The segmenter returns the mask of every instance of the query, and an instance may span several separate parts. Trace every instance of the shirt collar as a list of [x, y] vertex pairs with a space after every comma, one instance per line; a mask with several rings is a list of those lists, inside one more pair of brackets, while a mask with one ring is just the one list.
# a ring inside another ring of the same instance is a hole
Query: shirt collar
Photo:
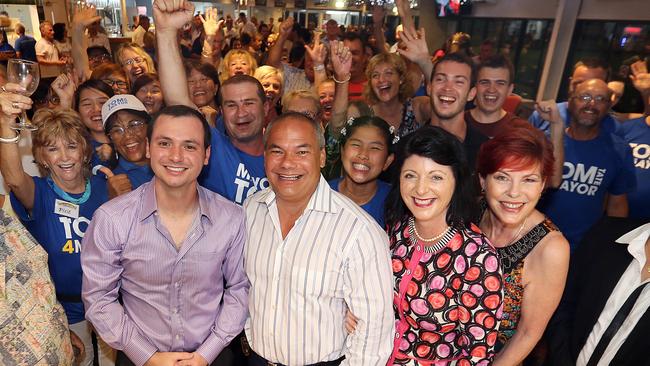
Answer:
[[[320, 175], [320, 179], [316, 191], [312, 194], [305, 210], [312, 210], [330, 213], [338, 213], [338, 208], [333, 199], [332, 189], [322, 175]], [[258, 195], [254, 196], [255, 200], [260, 203], [264, 203], [268, 206], [270, 206], [275, 202], [276, 197], [271, 187]]]
[[[157, 212], [157, 203], [155, 193], [155, 185], [156, 177], [154, 176], [150, 182], [143, 184], [143, 191], [142, 208], [139, 219], [141, 221], [147, 218], [156, 212]], [[205, 189], [197, 184], [198, 195], [199, 199], [199, 209], [200, 215], [206, 217], [212, 223], [212, 214], [210, 211], [209, 198], [207, 197], [207, 193]]]
[[642, 265], [645, 264], [646, 257], [645, 252], [645, 245], [647, 240], [650, 235], [650, 223], [647, 223], [623, 235], [615, 241], [616, 243], [628, 245], [628, 251], [636, 260], [640, 261]]

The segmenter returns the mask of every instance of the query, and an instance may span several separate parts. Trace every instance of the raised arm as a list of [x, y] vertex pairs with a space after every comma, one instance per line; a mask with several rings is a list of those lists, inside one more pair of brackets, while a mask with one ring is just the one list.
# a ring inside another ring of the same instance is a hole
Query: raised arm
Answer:
[[408, 0], [396, 0], [396, 5], [400, 19], [404, 29], [415, 29], [414, 17], [413, 16], [410, 8], [410, 4]]
[[218, 35], [221, 35], [223, 40], [224, 34], [222, 28], [225, 20], [218, 21], [218, 12], [217, 8], [210, 8], [206, 10], [205, 17], [203, 15], [199, 15], [202, 22], [205, 36], [203, 43], [203, 48], [201, 56], [201, 62], [211, 64], [218, 69], [221, 59], [221, 49], [213, 47]]
[[281, 23], [279, 29], [279, 34], [278, 38], [273, 46], [269, 51], [267, 62], [268, 65], [281, 69], [281, 60], [283, 47], [285, 42], [288, 38], [292, 31], [293, 27], [294, 21], [293, 17], [289, 17]]
[[378, 52], [383, 53], [388, 52], [388, 49], [386, 47], [386, 42], [383, 30], [384, 19], [385, 15], [384, 7], [380, 5], [374, 5], [372, 9], [373, 33], [377, 44]]
[[185, 105], [196, 108], [189, 96], [189, 92], [187, 86], [187, 77], [184, 70], [180, 49], [177, 39], [177, 32], [184, 25], [192, 20], [194, 11], [194, 6], [191, 2], [184, 0], [156, 0], [153, 5], [154, 20], [156, 25], [156, 35], [159, 69], [159, 76], [164, 98], [166, 105]]
[[346, 122], [348, 103], [348, 95], [349, 93], [348, 86], [351, 75], [351, 71], [352, 58], [349, 49], [340, 41], [332, 41], [330, 44], [330, 55], [334, 70], [335, 84], [335, 94], [332, 111], [332, 117], [328, 126], [331, 135], [335, 138], [339, 138], [341, 129]]
[[10, 127], [20, 112], [31, 108], [32, 102], [30, 98], [16, 93], [24, 89], [17, 85], [9, 83], [3, 86], [4, 91], [0, 93], [0, 139], [0, 171], [6, 183], [19, 201], [20, 201], [28, 212], [34, 207], [35, 186], [31, 177], [24, 171], [18, 147], [19, 132]]
[[426, 41], [426, 37], [424, 27], [417, 31], [413, 28], [404, 26], [404, 31], [400, 33], [400, 36], [402, 41], [406, 47], [405, 49], [398, 49], [398, 53], [404, 57], [418, 65], [425, 78], [425, 82], [428, 86], [433, 69], [433, 65]]
[[321, 42], [319, 37], [315, 37], [314, 46], [305, 45], [305, 50], [313, 60], [314, 76], [314, 90], [318, 90], [318, 86], [327, 79], [327, 74], [325, 70], [325, 61], [326, 57], [327, 49]]
[[647, 66], [645, 61], [638, 61], [631, 65], [631, 72], [630, 78], [632, 81], [635, 88], [640, 92], [643, 97], [645, 109], [645, 114], [648, 115], [650, 114], [650, 74], [648, 71]]
[[87, 52], [87, 41], [85, 36], [85, 31], [89, 25], [101, 19], [97, 14], [94, 6], [79, 5], [81, 6], [75, 7], [71, 28], [72, 44], [72, 49], [71, 51], [74, 64], [75, 73], [79, 81], [85, 81], [91, 74]]
[[564, 136], [565, 124], [558, 110], [556, 102], [552, 100], [536, 102], [535, 108], [541, 118], [550, 122], [550, 138], [553, 145], [553, 153], [555, 160], [553, 168], [553, 175], [549, 179], [547, 183], [547, 187], [556, 188], [560, 186], [562, 182], [562, 177], [564, 158]]

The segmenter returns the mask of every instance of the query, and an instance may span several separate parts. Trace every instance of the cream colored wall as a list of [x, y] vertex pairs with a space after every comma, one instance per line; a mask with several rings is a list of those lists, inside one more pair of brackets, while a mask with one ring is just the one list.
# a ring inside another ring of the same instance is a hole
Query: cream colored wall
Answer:
[[650, 21], [650, 1], [646, 0], [582, 0], [582, 4], [580, 12], [578, 16], [579, 19], [610, 20], [641, 20]]

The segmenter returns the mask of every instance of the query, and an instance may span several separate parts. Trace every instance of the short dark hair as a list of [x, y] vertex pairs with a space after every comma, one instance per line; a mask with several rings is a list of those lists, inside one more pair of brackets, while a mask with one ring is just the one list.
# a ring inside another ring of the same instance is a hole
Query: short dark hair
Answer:
[[342, 35], [341, 40], [344, 41], [346, 40], [350, 42], [357, 40], [365, 47], [366, 43], [360, 33], [354, 32], [346, 32]]
[[467, 158], [462, 144], [457, 137], [437, 126], [424, 126], [414, 133], [407, 135], [398, 147], [395, 163], [396, 171], [392, 178], [392, 187], [386, 200], [385, 210], [386, 224], [392, 228], [401, 221], [412, 214], [401, 197], [400, 184], [401, 170], [406, 159], [414, 155], [430, 159], [441, 165], [450, 166], [455, 179], [454, 191], [446, 215], [447, 224], [458, 229], [466, 228], [477, 215], [477, 206], [474, 187], [474, 181], [469, 170]]
[[[219, 74], [217, 68], [213, 65], [209, 63], [205, 63], [198, 60], [189, 59], [184, 61], [184, 66], [187, 77], [189, 79], [192, 70], [195, 70], [202, 74], [213, 81], [218, 92], [220, 90], [221, 86], [219, 79]], [[220, 106], [219, 97], [218, 99], [219, 93], [213, 97], [215, 97], [215, 103]]]
[[192, 117], [198, 119], [202, 125], [204, 133], [204, 150], [211, 146], [211, 132], [209, 124], [203, 115], [197, 110], [191, 107], [184, 105], [173, 105], [171, 106], [167, 106], [163, 108], [153, 116], [151, 120], [148, 124], [147, 135], [148, 140], [151, 141], [155, 125], [157, 121], [161, 116], [182, 117]]
[[298, 112], [290, 111], [282, 114], [277, 117], [272, 121], [268, 125], [265, 130], [263, 136], [263, 142], [264, 148], [266, 148], [267, 140], [274, 125], [288, 119], [294, 119], [301, 120], [310, 124], [314, 128], [316, 140], [317, 140], [319, 145], [319, 149], [325, 148], [325, 140], [322, 125], [317, 121], [304, 114]]
[[89, 89], [94, 89], [99, 91], [105, 94], [110, 98], [114, 96], [113, 88], [102, 81], [98, 79], [89, 79], [79, 85], [79, 86], [75, 92], [74, 97], [74, 108], [78, 113], [79, 107], [80, 95], [84, 90]]
[[461, 53], [457, 52], [455, 53], [449, 53], [445, 55], [436, 62], [430, 76], [430, 81], [433, 81], [434, 75], [436, 74], [436, 70], [439, 65], [445, 62], [454, 62], [467, 65], [470, 69], [470, 88], [475, 86], [476, 82], [476, 67], [472, 59]]
[[143, 87], [155, 81], [159, 81], [159, 76], [155, 73], [147, 73], [139, 76], [135, 81], [131, 87], [131, 94], [134, 95]]
[[483, 68], [504, 68], [508, 70], [509, 80], [509, 84], [513, 84], [515, 75], [514, 71], [514, 67], [508, 58], [500, 54], [494, 55], [489, 57], [485, 60], [480, 63], [476, 68], [477, 78], [479, 73]]
[[575, 73], [576, 69], [583, 66], [587, 68], [592, 69], [600, 68], [606, 70], [606, 75], [605, 82], [609, 81], [609, 78], [611, 74], [610, 65], [606, 61], [601, 58], [595, 57], [587, 57], [576, 62], [573, 67], [572, 74]]
[[93, 57], [90, 55], [106, 55], [110, 57], [111, 55], [109, 51], [103, 46], [97, 45], [93, 45], [95, 46], [91, 46], [86, 49], [86, 53], [89, 57]]
[[261, 84], [257, 79], [252, 76], [248, 75], [239, 74], [233, 76], [229, 78], [225, 81], [221, 85], [217, 94], [218, 102], [223, 103], [222, 89], [227, 86], [232, 84], [249, 83], [254, 84], [257, 88], [257, 94], [261, 101], [264, 102], [266, 101], [266, 94]]
[[63, 42], [65, 41], [64, 36], [66, 27], [64, 23], [56, 23], [52, 26], [54, 33], [54, 38], [56, 41]]
[[123, 109], [112, 114], [107, 120], [104, 126], [104, 131], [107, 136], [112, 140], [109, 133], [117, 119], [117, 116], [119, 112], [123, 111], [131, 113], [141, 118], [148, 125], [151, 121], [151, 116], [147, 112], [128, 109]]

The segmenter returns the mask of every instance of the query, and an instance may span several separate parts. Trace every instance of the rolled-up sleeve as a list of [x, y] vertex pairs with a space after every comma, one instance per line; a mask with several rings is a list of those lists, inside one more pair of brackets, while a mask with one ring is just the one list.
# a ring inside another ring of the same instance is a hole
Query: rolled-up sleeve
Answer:
[[345, 300], [351, 312], [359, 319], [356, 330], [348, 338], [344, 365], [385, 365], [391, 353], [394, 328], [394, 318], [392, 306], [392, 273], [390, 263], [390, 255], [388, 239], [385, 233], [378, 227], [367, 226], [358, 231], [358, 237], [349, 255], [345, 278]]
[[209, 363], [213, 362], [219, 354], [243, 329], [248, 313], [248, 295], [250, 285], [243, 266], [243, 250], [246, 239], [246, 228], [244, 216], [242, 211], [237, 231], [226, 252], [222, 266], [225, 283], [222, 305], [219, 309], [214, 323], [211, 327], [210, 334], [206, 340], [196, 351]]
[[120, 278], [123, 271], [121, 260], [122, 247], [126, 237], [125, 228], [115, 227], [114, 222], [109, 214], [100, 208], [96, 212], [84, 236], [82, 243], [81, 263], [83, 272], [82, 297], [86, 310], [86, 319], [91, 322], [103, 340], [112, 347], [119, 350], [123, 350], [130, 360], [137, 365], [143, 365], [157, 350], [153, 344], [125, 313], [124, 309], [118, 301]]

